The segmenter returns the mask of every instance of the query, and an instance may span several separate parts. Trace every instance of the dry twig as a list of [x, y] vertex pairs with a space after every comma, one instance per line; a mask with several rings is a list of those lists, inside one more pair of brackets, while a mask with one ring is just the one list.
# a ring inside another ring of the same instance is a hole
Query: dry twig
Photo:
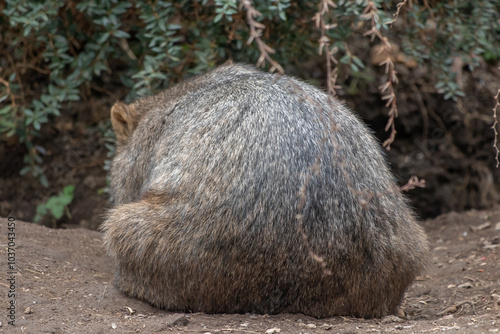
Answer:
[[424, 188], [425, 188], [426, 183], [424, 179], [419, 180], [417, 176], [411, 176], [406, 185], [405, 185], [401, 187], [400, 188], [401, 191], [408, 191], [413, 189], [417, 187]]
[[494, 122], [492, 126], [492, 128], [494, 131], [494, 141], [493, 146], [495, 150], [496, 154], [495, 155], [496, 164], [496, 168], [498, 168], [500, 164], [499, 158], [500, 150], [498, 146], [498, 132], [497, 128], [499, 121], [498, 123], [497, 111], [500, 106], [500, 90], [499, 88], [495, 97], [495, 105], [492, 110], [493, 110], [493, 114]]
[[10, 97], [12, 107], [16, 107], [16, 99], [13, 93], [10, 88], [10, 83], [2, 78], [0, 78], [0, 83], [4, 85], [6, 88], [6, 95]]
[[[391, 25], [396, 21], [399, 16], [401, 8], [407, 3], [407, 0], [403, 0], [397, 4], [397, 9], [395, 14], [394, 12], [393, 18], [392, 20], [386, 23], [386, 24]], [[424, 5], [425, 3], [426, 8], [430, 8], [427, 2], [427, 0], [424, 0]], [[432, 10], [430, 13], [432, 17], [433, 18], [434, 18], [433, 15]]]
[[263, 42], [260, 37], [264, 29], [266, 28], [264, 24], [256, 21], [255, 18], [263, 15], [253, 7], [251, 0], [242, 0], [242, 6], [246, 9], [247, 13], [247, 22], [249, 26], [250, 30], [250, 36], [247, 42], [248, 46], [255, 40], [257, 44], [258, 48], [260, 52], [260, 56], [256, 66], [260, 67], [264, 65], [266, 59], [271, 65], [270, 71], [273, 72], [277, 70], [279, 74], [284, 74], [284, 70], [280, 64], [273, 59], [269, 54], [275, 53], [275, 50], [270, 47]]
[[[380, 92], [385, 95], [382, 96], [382, 100], [386, 100], [386, 107], [390, 107], [388, 114], [389, 119], [386, 126], [385, 131], [391, 131], [389, 138], [384, 141], [383, 146], [388, 150], [390, 150], [390, 145], [394, 142], [395, 136], [397, 132], [395, 126], [395, 120], [398, 116], [398, 112], [394, 87], [394, 85], [398, 83], [397, 73], [390, 55], [391, 45], [387, 37], [383, 36], [380, 30], [377, 26], [377, 21], [379, 21], [378, 9], [376, 5], [373, 1], [370, 1], [362, 13], [361, 17], [371, 21], [371, 29], [364, 34], [371, 37], [372, 42], [376, 37], [383, 43], [380, 52], [384, 52], [387, 56], [383, 61], [379, 63], [379, 66], [385, 66], [385, 71], [388, 76], [387, 82], [379, 87]], [[400, 9], [405, 5], [406, 1], [405, 0], [397, 4], [397, 11], [394, 15], [394, 19], [386, 24], [393, 24], [399, 15]]]
[[456, 313], [458, 310], [458, 313], [461, 313], [463, 311], [464, 307], [465, 304], [469, 305], [472, 309], [474, 314], [476, 314], [475, 309], [474, 303], [469, 301], [463, 301], [449, 307], [442, 311], [437, 314], [439, 316], [443, 316], [447, 314]]
[[337, 52], [336, 48], [330, 49], [330, 40], [326, 34], [329, 29], [335, 28], [338, 24], [327, 24], [325, 20], [325, 15], [329, 12], [330, 8], [337, 8], [336, 4], [330, 0], [320, 0], [319, 8], [317, 13], [313, 16], [312, 20], [315, 21], [316, 27], [321, 30], [321, 36], [318, 41], [319, 43], [318, 54], [322, 55], [323, 50], [325, 50], [325, 55], [327, 75], [327, 91], [330, 96], [335, 96], [336, 92], [335, 89], [341, 88], [338, 86], [336, 86], [338, 68], [332, 69], [332, 63], [336, 65], [338, 64], [338, 62], [333, 55]]

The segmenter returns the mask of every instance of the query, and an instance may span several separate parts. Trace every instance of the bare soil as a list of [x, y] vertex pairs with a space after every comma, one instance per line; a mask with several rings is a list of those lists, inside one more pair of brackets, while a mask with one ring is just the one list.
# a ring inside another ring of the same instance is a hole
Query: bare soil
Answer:
[[[15, 280], [9, 282], [8, 251], [8, 219], [0, 218], [0, 265], [1, 271], [0, 292], [2, 303], [0, 333], [289, 333], [455, 333], [500, 333], [500, 206], [490, 210], [449, 213], [423, 223], [431, 241], [432, 253], [427, 271], [409, 288], [401, 308], [400, 317], [392, 316], [381, 319], [358, 319], [350, 317], [336, 317], [325, 319], [317, 319], [298, 314], [263, 315], [245, 314], [182, 314], [158, 310], [143, 302], [125, 296], [113, 286], [113, 262], [105, 255], [99, 232], [83, 229], [55, 229], [15, 220]], [[9, 325], [9, 302], [14, 299], [7, 297], [10, 289], [15, 289], [15, 326]]]

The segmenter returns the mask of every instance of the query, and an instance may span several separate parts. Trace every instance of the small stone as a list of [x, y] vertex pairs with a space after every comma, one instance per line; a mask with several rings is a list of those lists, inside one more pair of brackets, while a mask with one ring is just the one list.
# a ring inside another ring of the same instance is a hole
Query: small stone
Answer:
[[315, 324], [309, 323], [311, 324], [307, 324], [306, 327], [308, 328], [315, 329], [317, 326]]
[[404, 322], [404, 320], [398, 317], [393, 315], [389, 315], [389, 316], [384, 317], [381, 322], [382, 324], [395, 323], [400, 323]]
[[325, 324], [327, 323], [323, 324], [320, 326], [321, 329], [326, 330], [330, 330], [333, 326], [330, 324]]
[[117, 325], [114, 323], [111, 324], [112, 329], [117, 329]]
[[266, 334], [280, 333], [281, 331], [281, 329], [279, 328], [272, 328], [267, 330], [266, 329]]
[[189, 322], [188, 318], [183, 314], [174, 314], [172, 315], [167, 317], [166, 322], [167, 326], [172, 327], [179, 327], [186, 326]]
[[468, 282], [458, 285], [458, 288], [463, 288], [468, 289], [473, 287], [473, 285], [469, 282]]
[[495, 227], [495, 230], [500, 231], [500, 222], [498, 222]]
[[401, 319], [405, 319], [407, 317], [405, 312], [402, 308], [398, 308], [397, 313], [398, 313], [398, 317], [403, 318]]
[[478, 231], [486, 229], [490, 227], [491, 227], [491, 223], [487, 222], [486, 223], [476, 226], [472, 226], [470, 227], [471, 231]]
[[491, 296], [493, 300], [494, 298], [494, 307], [496, 307], [500, 306], [500, 295], [498, 294], [492, 294]]

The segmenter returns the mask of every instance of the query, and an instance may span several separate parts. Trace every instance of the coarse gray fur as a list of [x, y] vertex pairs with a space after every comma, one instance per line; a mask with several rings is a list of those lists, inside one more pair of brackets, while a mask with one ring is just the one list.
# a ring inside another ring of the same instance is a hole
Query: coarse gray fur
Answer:
[[206, 74], [184, 82], [155, 96], [144, 98], [128, 105], [118, 102], [110, 112], [118, 144], [111, 172], [111, 189], [115, 202], [102, 228], [106, 248], [117, 263], [116, 286], [128, 295], [144, 300], [159, 308], [176, 311], [218, 313], [301, 313], [317, 317], [348, 315], [363, 317], [379, 317], [395, 312], [407, 288], [424, 267], [428, 252], [427, 239], [388, 169], [379, 145], [368, 130], [350, 110], [318, 89], [290, 77], [264, 73], [244, 65], [226, 64]]

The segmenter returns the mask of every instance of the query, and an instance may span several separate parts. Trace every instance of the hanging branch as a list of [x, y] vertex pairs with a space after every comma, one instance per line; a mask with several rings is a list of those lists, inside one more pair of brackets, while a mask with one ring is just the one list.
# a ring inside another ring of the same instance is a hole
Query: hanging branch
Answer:
[[253, 7], [251, 0], [242, 0], [241, 2], [243, 6], [247, 12], [247, 22], [249, 26], [250, 30], [250, 36], [247, 42], [248, 46], [255, 40], [257, 44], [258, 48], [260, 52], [260, 56], [257, 62], [256, 66], [260, 67], [265, 65], [265, 60], [267, 60], [271, 65], [270, 71], [273, 72], [277, 70], [279, 74], [284, 74], [284, 70], [280, 64], [270, 57], [269, 53], [274, 54], [275, 50], [267, 45], [261, 40], [262, 32], [266, 28], [264, 24], [256, 21], [255, 18], [263, 15]]
[[493, 110], [493, 114], [494, 122], [492, 128], [494, 131], [494, 141], [493, 146], [496, 152], [495, 156], [496, 164], [496, 168], [498, 168], [500, 164], [499, 158], [500, 150], [498, 146], [498, 132], [497, 128], [498, 124], [497, 111], [500, 106], [500, 90], [499, 88], [495, 97], [495, 105], [492, 110]]
[[313, 16], [312, 20], [315, 21], [316, 27], [321, 30], [321, 36], [318, 41], [319, 43], [318, 54], [321, 55], [325, 50], [325, 55], [327, 75], [327, 91], [330, 96], [335, 96], [337, 92], [334, 90], [340, 88], [336, 84], [338, 68], [332, 69], [332, 63], [336, 65], [338, 64], [337, 59], [332, 55], [337, 52], [336, 48], [330, 49], [330, 40], [326, 34], [329, 29], [335, 28], [338, 24], [326, 24], [325, 15], [329, 12], [330, 8], [337, 8], [336, 4], [330, 0], [320, 0], [318, 12]]
[[[382, 99], [387, 101], [385, 106], [390, 108], [388, 114], [389, 119], [385, 128], [385, 131], [391, 131], [388, 139], [384, 140], [383, 147], [390, 151], [390, 146], [394, 141], [397, 132], [395, 126], [395, 120], [398, 116], [398, 111], [395, 91], [394, 87], [398, 82], [397, 73], [394, 64], [390, 55], [391, 45], [387, 37], [383, 36], [376, 23], [380, 21], [377, 5], [372, 1], [370, 1], [362, 13], [361, 17], [371, 21], [371, 29], [365, 33], [366, 36], [370, 36], [372, 42], [377, 37], [382, 43], [382, 47], [379, 52], [386, 54], [386, 58], [377, 65], [381, 66], [385, 66], [385, 72], [388, 77], [387, 81], [383, 85], [379, 86], [379, 91], [383, 94]], [[393, 19], [386, 24], [391, 24], [395, 22], [399, 14], [401, 7], [406, 4], [406, 0], [397, 4], [397, 11], [394, 15]]]

